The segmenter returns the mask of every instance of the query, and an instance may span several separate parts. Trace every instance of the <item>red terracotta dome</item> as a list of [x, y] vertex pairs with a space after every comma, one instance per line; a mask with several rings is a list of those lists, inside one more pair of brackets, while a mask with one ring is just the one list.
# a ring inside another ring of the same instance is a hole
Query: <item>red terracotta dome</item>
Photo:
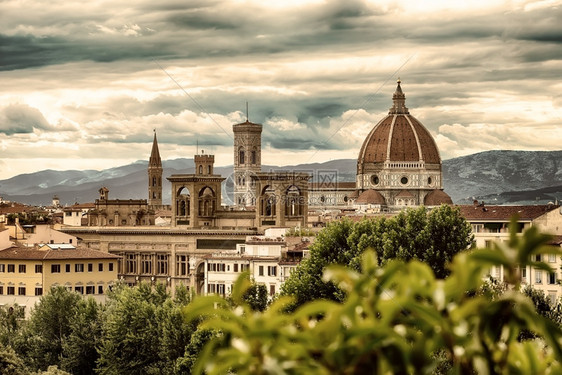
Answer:
[[405, 96], [401, 88], [399, 79], [396, 90], [393, 96], [393, 107], [389, 109], [389, 114], [385, 117], [374, 127], [366, 138], [359, 153], [358, 162], [359, 171], [362, 171], [362, 164], [392, 162], [423, 162], [427, 164], [440, 164], [441, 161], [436, 143], [430, 133], [417, 119], [410, 115], [408, 109], [405, 105]]
[[437, 206], [443, 204], [448, 204], [452, 205], [454, 203], [453, 202], [450, 196], [443, 191], [441, 190], [434, 190], [428, 194], [424, 199], [424, 205], [427, 206]]
[[372, 189], [370, 189], [365, 191], [360, 194], [356, 201], [357, 204], [375, 204], [384, 205], [385, 203], [385, 198], [378, 192]]

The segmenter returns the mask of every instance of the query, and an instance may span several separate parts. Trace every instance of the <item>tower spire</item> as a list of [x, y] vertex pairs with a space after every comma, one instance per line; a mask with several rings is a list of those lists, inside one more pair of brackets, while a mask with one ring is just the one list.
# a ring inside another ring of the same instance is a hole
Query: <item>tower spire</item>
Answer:
[[393, 95], [393, 106], [389, 109], [389, 114], [409, 114], [408, 108], [405, 105], [405, 95], [402, 90], [401, 87], [401, 82], [400, 78], [398, 78], [397, 83], [397, 87]]
[[152, 148], [151, 155], [149, 161], [149, 166], [156, 167], [160, 167], [162, 166], [159, 151], [156, 133], [156, 131], [154, 128], [154, 135]]
[[151, 154], [149, 159], [148, 168], [148, 193], [149, 197], [148, 204], [154, 206], [158, 206], [162, 204], [162, 175], [163, 171], [161, 159], [159, 151], [157, 138], [156, 135], [156, 131], [154, 128], [154, 136]]

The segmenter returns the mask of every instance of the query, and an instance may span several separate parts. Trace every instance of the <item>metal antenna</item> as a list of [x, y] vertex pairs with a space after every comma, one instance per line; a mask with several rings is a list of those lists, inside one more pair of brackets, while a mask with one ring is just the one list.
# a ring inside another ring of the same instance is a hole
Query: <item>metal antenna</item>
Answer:
[[249, 120], [249, 116], [248, 105], [248, 101], [246, 101], [246, 114], [247, 120], [246, 119], [247, 123]]

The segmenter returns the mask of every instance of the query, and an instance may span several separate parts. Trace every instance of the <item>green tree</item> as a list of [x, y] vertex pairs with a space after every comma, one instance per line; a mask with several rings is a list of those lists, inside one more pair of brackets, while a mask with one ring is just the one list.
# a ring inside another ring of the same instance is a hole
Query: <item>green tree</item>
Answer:
[[101, 318], [102, 307], [92, 298], [80, 301], [75, 315], [70, 324], [70, 333], [63, 344], [63, 356], [61, 362], [61, 368], [75, 375], [87, 375], [95, 373], [96, 363], [99, 357], [98, 353], [96, 349], [100, 342], [102, 325]]
[[143, 374], [156, 373], [160, 365], [158, 350], [160, 343], [160, 335], [156, 313], [157, 309], [155, 302], [163, 303], [161, 294], [157, 291], [153, 293], [152, 287], [148, 284], [142, 283], [138, 286], [133, 288], [122, 285], [117, 286], [112, 293], [108, 294], [108, 298], [103, 316], [102, 335], [99, 349], [98, 370], [99, 374]]
[[24, 318], [24, 311], [16, 304], [13, 306], [0, 306], [0, 344], [7, 346], [14, 346], [18, 340], [21, 334], [23, 318]]
[[252, 280], [250, 285], [246, 291], [243, 296], [244, 300], [250, 307], [254, 311], [264, 311], [268, 304], [268, 292], [266, 286], [262, 284], [258, 284]]
[[364, 219], [356, 223], [345, 219], [328, 225], [316, 238], [310, 249], [310, 256], [303, 260], [282, 286], [281, 295], [295, 296], [295, 305], [300, 306], [305, 302], [317, 299], [325, 299], [342, 302], [346, 294], [333, 283], [322, 280], [322, 274], [328, 265], [335, 264], [347, 266], [354, 270], [360, 271], [361, 254], [368, 249], [373, 249], [376, 254], [377, 264], [382, 265], [393, 259], [408, 261], [415, 259], [427, 263], [438, 278], [445, 278], [449, 272], [447, 266], [455, 254], [473, 246], [473, 237], [470, 224], [463, 218], [458, 208], [443, 205], [430, 211], [423, 207], [415, 209], [407, 209], [390, 218]]
[[11, 346], [5, 346], [0, 342], [0, 374], [5, 375], [24, 375], [29, 374], [27, 370], [22, 359], [18, 356]]
[[[306, 303], [294, 312], [286, 313], [285, 308], [291, 297], [281, 297], [262, 313], [253, 312], [240, 298], [249, 284], [238, 280], [233, 289], [233, 299], [240, 304], [234, 308], [217, 296], [198, 297], [186, 309], [186, 319], [204, 319], [199, 329], [218, 329], [221, 333], [210, 340], [201, 353], [194, 368], [195, 374], [297, 374], [430, 373], [434, 371], [446, 371], [458, 374], [546, 374], [562, 372], [562, 332], [559, 326], [537, 313], [531, 300], [518, 291], [518, 283], [509, 273], [521, 266], [535, 265], [530, 256], [546, 251], [560, 254], [562, 250], [544, 247], [548, 239], [533, 227], [518, 238], [513, 230], [510, 242], [501, 247], [459, 253], [452, 259], [450, 277], [439, 279], [428, 265], [415, 259], [408, 263], [398, 260], [389, 260], [381, 267], [374, 251], [365, 251], [361, 257], [361, 273], [344, 266], [332, 265], [326, 270], [323, 277], [346, 291], [347, 298], [341, 303], [323, 300]], [[477, 293], [490, 266], [501, 266], [506, 270], [508, 286], [505, 292], [493, 300], [482, 293]], [[521, 341], [517, 338], [524, 329], [533, 332], [541, 339]]]
[[351, 248], [348, 244], [348, 239], [354, 228], [354, 223], [347, 219], [330, 223], [317, 235], [313, 244], [311, 245], [309, 257], [304, 259], [292, 273], [290, 277], [285, 281], [281, 289], [281, 295], [290, 295], [294, 297], [297, 306], [314, 299], [325, 299], [338, 301], [342, 301], [344, 297], [344, 293], [333, 283], [323, 281], [321, 277], [327, 265], [332, 264], [350, 264], [354, 258], [358, 255], [359, 251]]
[[82, 301], [82, 297], [76, 293], [70, 292], [66, 288], [59, 286], [51, 289], [48, 294], [44, 295], [39, 301], [32, 312], [23, 332], [23, 343], [19, 350], [23, 350], [22, 356], [25, 360], [30, 368], [34, 370], [45, 370], [51, 365], [60, 366], [63, 355], [63, 345], [71, 333], [71, 323], [75, 318], [77, 312]]

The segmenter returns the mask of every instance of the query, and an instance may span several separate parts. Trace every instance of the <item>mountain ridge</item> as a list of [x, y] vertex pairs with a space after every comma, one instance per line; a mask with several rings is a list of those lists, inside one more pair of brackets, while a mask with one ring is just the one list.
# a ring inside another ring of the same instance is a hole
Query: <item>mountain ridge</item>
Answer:
[[[525, 151], [493, 150], [445, 160], [443, 162], [443, 177], [444, 189], [453, 199], [454, 203], [467, 204], [476, 199], [498, 204], [539, 203], [562, 199], [562, 151]], [[98, 196], [98, 189], [105, 185], [110, 191], [110, 199], [146, 199], [148, 190], [147, 171], [148, 161], [139, 160], [130, 164], [101, 170], [79, 170], [57, 171], [51, 169], [18, 175], [6, 180], [0, 180], [0, 195], [6, 200], [36, 205], [49, 205], [54, 195], [58, 196], [62, 204], [93, 202]], [[295, 170], [312, 172], [314, 180], [319, 172], [336, 172], [338, 181], [355, 181], [356, 167], [356, 159], [338, 159], [320, 163], [312, 163], [282, 166], [262, 166], [263, 171]], [[171, 185], [165, 178], [174, 174], [194, 173], [194, 162], [192, 158], [180, 158], [163, 161], [163, 202], [170, 202], [171, 194]], [[216, 167], [214, 172], [226, 178], [225, 186], [230, 187], [232, 182], [233, 165]]]

